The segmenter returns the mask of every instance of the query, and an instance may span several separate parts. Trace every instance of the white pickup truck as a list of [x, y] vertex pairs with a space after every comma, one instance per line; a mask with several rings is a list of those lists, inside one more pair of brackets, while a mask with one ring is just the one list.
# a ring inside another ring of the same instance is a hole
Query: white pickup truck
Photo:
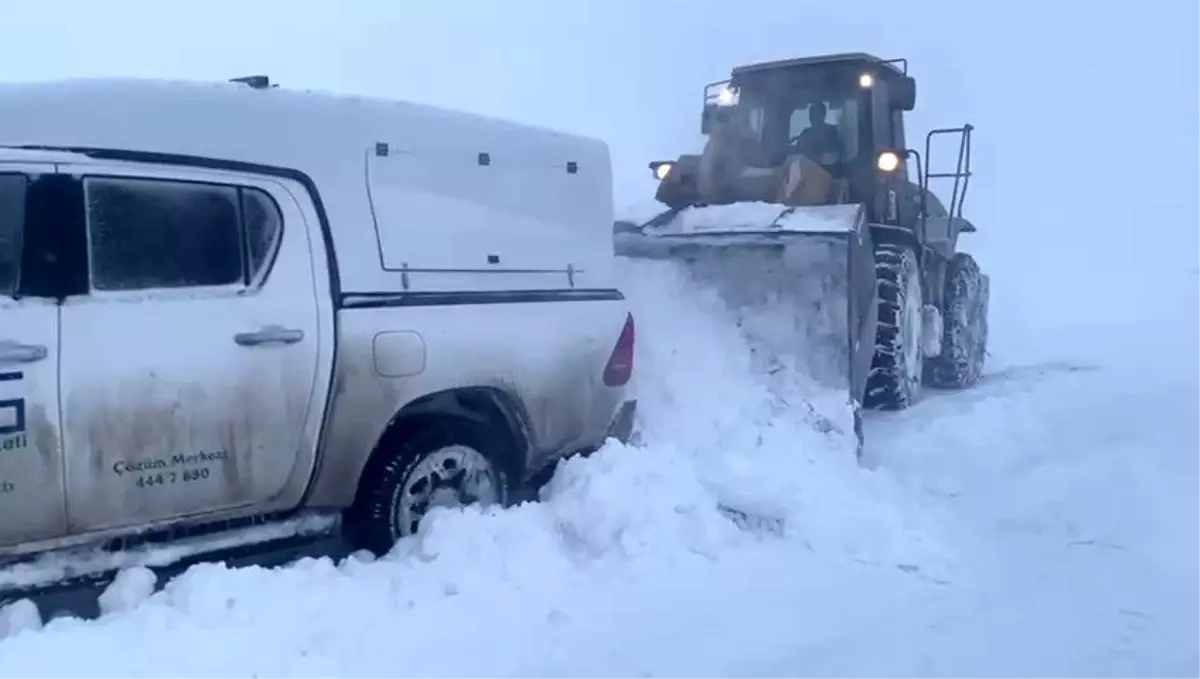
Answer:
[[89, 80], [0, 87], [0, 560], [155, 531], [277, 520], [304, 509], [337, 515], [351, 544], [380, 553], [414, 530], [431, 506], [509, 502], [525, 482], [562, 456], [598, 449], [609, 436], [627, 438], [636, 405], [625, 392], [633, 367], [634, 321], [614, 278], [610, 158], [604, 142], [423, 105], [280, 89], [252, 79], [228, 83]]

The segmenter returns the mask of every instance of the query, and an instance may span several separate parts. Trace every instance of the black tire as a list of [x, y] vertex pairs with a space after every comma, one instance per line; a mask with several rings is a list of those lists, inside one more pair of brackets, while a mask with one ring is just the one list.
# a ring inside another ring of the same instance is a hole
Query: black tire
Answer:
[[916, 252], [908, 245], [880, 244], [875, 247], [875, 269], [878, 298], [878, 319], [875, 352], [867, 381], [864, 403], [867, 408], [886, 410], [899, 410], [907, 408], [915, 402], [921, 387], [924, 361], [920, 345], [922, 293]]
[[861, 464], [864, 451], [864, 437], [862, 416], [860, 408], [855, 408], [853, 414], [853, 427], [856, 439], [856, 451], [855, 449], [856, 460]]
[[467, 469], [460, 462], [446, 467], [447, 458], [474, 453], [484, 463], [496, 490], [495, 504], [507, 505], [512, 494], [512, 480], [516, 475], [507, 463], [512, 458], [496, 442], [504, 438], [483, 425], [459, 417], [447, 422], [440, 421], [387, 438], [364, 470], [354, 504], [345, 514], [345, 533], [354, 549], [366, 549], [378, 556], [386, 554], [399, 539], [418, 532], [420, 516], [413, 522], [404, 521], [401, 510], [407, 504], [411, 511], [416, 495], [405, 493], [418, 487], [422, 479], [413, 479], [414, 473], [421, 469], [422, 475], [433, 487], [429, 492], [455, 496], [458, 506], [474, 504], [462, 486], [455, 486]]
[[965, 253], [956, 253], [948, 265], [945, 282], [945, 310], [943, 314], [942, 354], [929, 360], [927, 378], [933, 386], [949, 389], [961, 389], [975, 385], [982, 375], [986, 356], [988, 329], [989, 280], [972, 257]]

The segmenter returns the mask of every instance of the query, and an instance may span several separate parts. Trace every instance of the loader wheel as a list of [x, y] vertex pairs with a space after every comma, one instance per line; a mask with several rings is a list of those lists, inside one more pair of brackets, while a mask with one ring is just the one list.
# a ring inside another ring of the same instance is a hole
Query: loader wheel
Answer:
[[977, 383], [982, 374], [986, 355], [988, 329], [989, 281], [973, 258], [967, 253], [956, 253], [949, 263], [946, 274], [944, 329], [941, 354], [928, 363], [927, 379], [933, 386], [951, 389], [967, 388]]
[[916, 252], [907, 245], [879, 244], [875, 250], [875, 261], [878, 301], [878, 319], [875, 352], [866, 387], [864, 405], [869, 408], [888, 410], [906, 409], [915, 401], [922, 382], [924, 360], [921, 343], [923, 298]]
[[510, 480], [513, 476], [502, 462], [505, 456], [490, 443], [497, 439], [482, 425], [456, 418], [449, 426], [437, 425], [411, 430], [385, 441], [364, 470], [355, 502], [345, 515], [347, 537], [354, 548], [366, 549], [379, 556], [386, 554], [399, 539], [417, 533], [422, 519], [435, 507], [463, 507], [475, 504], [487, 505], [507, 505], [511, 489]]

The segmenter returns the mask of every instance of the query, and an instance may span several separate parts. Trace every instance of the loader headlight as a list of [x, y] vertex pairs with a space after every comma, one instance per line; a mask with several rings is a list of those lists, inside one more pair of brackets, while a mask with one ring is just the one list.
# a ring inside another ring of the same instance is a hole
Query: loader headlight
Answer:
[[898, 154], [892, 151], [885, 151], [879, 154], [877, 161], [877, 168], [884, 173], [890, 173], [896, 171], [900, 166], [900, 158]]
[[658, 162], [654, 163], [651, 163], [650, 167], [656, 179], [660, 181], [664, 180], [671, 172], [673, 168], [673, 163], [669, 162]]
[[868, 72], [863, 72], [859, 77], [858, 81], [861, 88], [864, 89], [871, 89], [875, 83], [875, 79], [872, 73]]

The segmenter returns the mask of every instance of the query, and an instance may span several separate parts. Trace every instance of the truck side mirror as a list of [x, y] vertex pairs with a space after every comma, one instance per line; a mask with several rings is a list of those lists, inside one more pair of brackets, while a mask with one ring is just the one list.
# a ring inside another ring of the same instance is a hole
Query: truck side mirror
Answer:
[[915, 81], [912, 77], [904, 76], [893, 81], [889, 88], [890, 103], [893, 109], [897, 109], [903, 111], [912, 111], [915, 105], [916, 87]]

